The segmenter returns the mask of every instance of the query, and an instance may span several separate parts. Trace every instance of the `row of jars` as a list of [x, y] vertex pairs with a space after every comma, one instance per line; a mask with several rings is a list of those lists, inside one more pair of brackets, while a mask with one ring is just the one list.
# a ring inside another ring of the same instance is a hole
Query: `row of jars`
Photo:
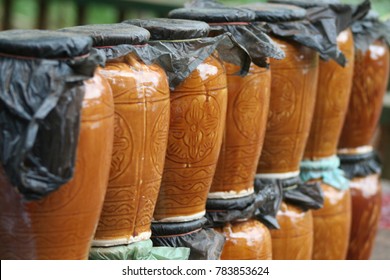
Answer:
[[[1, 154], [3, 166], [0, 187], [2, 202], [0, 206], [0, 259], [110, 259], [133, 258], [139, 248], [148, 248], [140, 258], [241, 259], [337, 259], [369, 257], [379, 217], [380, 195], [379, 172], [350, 178], [350, 183], [339, 169], [338, 148], [345, 167], [360, 161], [373, 165], [373, 153], [370, 144], [378, 120], [389, 69], [389, 55], [387, 45], [380, 39], [371, 44], [366, 51], [355, 51], [351, 29], [343, 30], [337, 38], [338, 47], [346, 58], [346, 66], [320, 59], [316, 51], [286, 37], [278, 36], [262, 40], [275, 48], [274, 57], [255, 60], [250, 42], [238, 44], [224, 34], [210, 37], [210, 25], [214, 33], [219, 28], [251, 30], [250, 21], [291, 22], [305, 21], [306, 9], [285, 5], [267, 4], [250, 6], [251, 10], [221, 8], [205, 9], [181, 9], [170, 12], [170, 17], [183, 19], [130, 20], [125, 24], [72, 27], [57, 32], [43, 31], [6, 31], [0, 33], [1, 71], [6, 74], [2, 80], [2, 106], [10, 122], [20, 117], [11, 106], [10, 95], [21, 94], [17, 98], [22, 104], [31, 102], [26, 110], [34, 116], [20, 135], [22, 144], [27, 141], [35, 116], [52, 100], [56, 90], [50, 91], [38, 107], [30, 94], [41, 89], [34, 84], [43, 83], [48, 91], [54, 85], [60, 88], [61, 99], [68, 100], [71, 86], [83, 94], [79, 129], [74, 130], [78, 138], [73, 179], [56, 189], [37, 197], [43, 184], [25, 191], [23, 180], [18, 181]], [[32, 151], [46, 148], [40, 170], [52, 167], [50, 151], [45, 145], [69, 145], [50, 135], [42, 135], [51, 139], [37, 143]], [[256, 202], [260, 196], [267, 197], [267, 190], [274, 196], [276, 213], [267, 218], [267, 209]], [[76, 81], [64, 76], [80, 76], [80, 68], [100, 64], [91, 76]], [[2, 124], [3, 151], [13, 142], [5, 138], [19, 126]], [[66, 70], [57, 75], [46, 77], [47, 64]], [[319, 195], [322, 209], [302, 203], [310, 200]], [[242, 54], [240, 66], [225, 58], [230, 55]], [[20, 166], [29, 168], [34, 161], [27, 156]], [[48, 114], [47, 119], [55, 126], [57, 120]], [[56, 81], [62, 77], [65, 81], [65, 88]], [[312, 194], [316, 188], [309, 183], [316, 183], [320, 193]], [[248, 53], [252, 60], [250, 66], [245, 59]], [[212, 222], [204, 220], [206, 211]], [[271, 67], [260, 67], [266, 61]]]

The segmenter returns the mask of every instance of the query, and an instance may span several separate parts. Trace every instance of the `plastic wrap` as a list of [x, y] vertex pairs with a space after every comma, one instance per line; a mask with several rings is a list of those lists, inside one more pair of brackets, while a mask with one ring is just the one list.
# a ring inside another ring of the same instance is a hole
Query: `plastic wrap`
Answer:
[[255, 211], [255, 195], [250, 195], [245, 197], [240, 198], [228, 199], [208, 199], [206, 206], [206, 217], [208, 220], [208, 226], [215, 227], [222, 226], [226, 223], [250, 218], [252, 217]]
[[[240, 66], [240, 75], [244, 75], [249, 71], [250, 63], [250, 58], [246, 50], [241, 47], [231, 34], [224, 34], [211, 38], [197, 38], [200, 22], [184, 20], [162, 19], [155, 19], [151, 21], [147, 20], [129, 20], [124, 22], [126, 23], [138, 25], [148, 29], [152, 35], [158, 32], [155, 30], [167, 29], [166, 37], [158, 36], [155, 39], [153, 36], [147, 46], [134, 49], [140, 57], [146, 64], [157, 63], [166, 70], [170, 84], [172, 90], [191, 74], [203, 61], [217, 50], [220, 57], [227, 62]], [[190, 34], [191, 29], [195, 35]], [[202, 31], [205, 27], [201, 27]], [[177, 33], [173, 32], [175, 29]], [[185, 37], [178, 37], [180, 35]]]
[[325, 183], [337, 189], [342, 190], [346, 190], [349, 186], [349, 182], [344, 173], [343, 170], [339, 169], [340, 163], [340, 159], [336, 156], [332, 156], [334, 157], [325, 158], [318, 160], [313, 161], [309, 160], [303, 160], [301, 163], [301, 171], [300, 175], [301, 179], [305, 182], [316, 179], [321, 179]]
[[[293, 178], [281, 179], [274, 179], [256, 178], [255, 183], [255, 188], [258, 189], [265, 186], [266, 188], [277, 190], [277, 194], [275, 197], [274, 207], [272, 212], [268, 210], [272, 215], [266, 219], [267, 222], [263, 221], [271, 228], [279, 228], [275, 217], [282, 201], [289, 203], [300, 208], [304, 211], [311, 209], [318, 209], [322, 207], [324, 202], [323, 195], [320, 184], [316, 183], [312, 183], [308, 184], [301, 181], [299, 177], [291, 177]], [[262, 222], [264, 219], [261, 215], [257, 215]], [[261, 213], [265, 211], [260, 211]]]
[[281, 184], [275, 181], [268, 180], [257, 178], [255, 178], [254, 186], [255, 188], [256, 198], [255, 202], [256, 206], [254, 217], [271, 229], [279, 229], [279, 225], [277, 221], [276, 216], [281, 204], [283, 197], [283, 189]]
[[97, 56], [88, 53], [92, 44], [91, 38], [78, 35], [70, 35], [52, 31], [30, 30], [14, 30], [0, 32], [0, 70], [2, 74], [0, 78], [0, 129], [1, 133], [0, 142], [1, 149], [0, 158], [4, 169], [12, 185], [16, 187], [26, 200], [35, 200], [40, 199], [57, 189], [70, 180], [73, 176], [80, 124], [81, 107], [84, 94], [83, 81], [92, 77], [98, 62]]
[[341, 165], [340, 163], [340, 168], [344, 171], [345, 175], [348, 179], [352, 179], [358, 177], [365, 177], [374, 174], [380, 174], [382, 168], [380, 159], [378, 155], [375, 151], [362, 154], [339, 154], [338, 156], [340, 159]]
[[187, 260], [191, 249], [187, 248], [153, 247], [153, 242], [149, 239], [144, 241], [136, 242], [128, 245], [108, 247], [92, 247], [89, 254], [89, 259], [92, 260]]
[[255, 14], [249, 10], [221, 8], [217, 9], [201, 8], [195, 8], [187, 9], [177, 9], [170, 12], [168, 17], [197, 20], [202, 20], [208, 22], [211, 26], [211, 34], [213, 35], [217, 34], [230, 33], [234, 38], [249, 54], [253, 63], [261, 67], [268, 67], [267, 58], [283, 59], [285, 57], [284, 53], [277, 44], [275, 44], [269, 36], [264, 33], [262, 29], [257, 26], [250, 23], [254, 20]]
[[378, 16], [376, 12], [370, 11], [368, 15], [364, 18], [360, 20], [353, 23], [351, 27], [352, 32], [354, 36], [354, 40], [355, 48], [361, 50], [363, 53], [367, 51], [370, 45], [375, 41], [379, 39], [384, 39], [389, 46], [390, 44], [390, 20], [384, 22], [380, 21]]
[[307, 0], [269, 0], [270, 3], [279, 3], [298, 6], [307, 9], [308, 13], [308, 18], [309, 20], [318, 24], [312, 16], [316, 14], [318, 10], [319, 11], [328, 10], [329, 19], [331, 24], [335, 23], [336, 30], [338, 34], [344, 30], [349, 27], [355, 22], [365, 17], [368, 13], [371, 7], [371, 2], [368, 0], [361, 1], [363, 2], [358, 5], [353, 5], [341, 3], [339, 0], [321, 0], [317, 1]]
[[183, 247], [190, 248], [189, 260], [217, 260], [220, 258], [225, 240], [224, 236], [210, 228], [203, 228], [207, 222], [207, 219], [203, 218], [202, 219], [190, 222], [176, 223], [152, 223], [152, 235], [151, 240], [153, 241], [153, 245], [157, 247], [161, 246], [174, 247]]

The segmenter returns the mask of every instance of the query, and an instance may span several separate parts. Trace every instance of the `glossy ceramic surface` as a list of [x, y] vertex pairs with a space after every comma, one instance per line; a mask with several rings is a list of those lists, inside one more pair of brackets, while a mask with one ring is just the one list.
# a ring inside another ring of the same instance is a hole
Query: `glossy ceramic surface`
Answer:
[[109, 82], [114, 96], [115, 109], [114, 142], [109, 182], [102, 213], [96, 233], [93, 246], [104, 246], [126, 244], [150, 238], [150, 226], [161, 182], [168, 137], [169, 117], [170, 113], [169, 90], [166, 74], [158, 65], [146, 65], [134, 55], [129, 55], [119, 59], [108, 62], [102, 72]]
[[352, 32], [348, 29], [339, 34], [337, 40], [339, 49], [343, 52], [347, 60], [347, 64], [344, 68], [332, 60], [328, 61], [321, 60], [319, 64], [319, 74], [317, 90], [317, 96], [312, 124], [308, 141], [305, 149], [304, 158], [313, 160], [331, 156], [337, 154], [337, 146], [347, 111], [352, 85], [352, 80], [354, 68], [354, 45]]
[[354, 178], [350, 181], [350, 188], [352, 200], [352, 220], [351, 229], [347, 259], [356, 260], [366, 260], [370, 259], [378, 227], [379, 220], [381, 212], [382, 191], [379, 174], [374, 174], [366, 177]]
[[82, 108], [82, 115], [75, 172], [72, 180], [40, 201], [26, 202], [22, 198], [8, 182], [2, 170], [0, 177], [0, 259], [87, 259], [90, 246], [98, 221], [107, 187], [112, 150], [114, 111], [112, 96], [109, 85], [105, 79], [97, 73], [94, 78], [85, 82], [85, 95]]
[[355, 55], [355, 62], [353, 80], [353, 85], [347, 114], [339, 143], [339, 148], [353, 148], [368, 145], [370, 145], [378, 123], [382, 109], [384, 95], [387, 88], [389, 73], [389, 50], [387, 44], [381, 41], [377, 41], [370, 45], [369, 49], [364, 53], [358, 50]]
[[314, 51], [304, 46], [274, 38], [274, 40], [282, 48], [286, 55], [286, 59], [278, 60], [271, 59], [271, 93], [269, 113], [265, 138], [262, 152], [257, 170], [257, 173], [277, 173], [294, 172], [298, 171], [308, 137], [314, 111], [318, 74], [318, 54]]
[[226, 241], [221, 256], [221, 260], [272, 260], [272, 251], [271, 236], [268, 228], [258, 221], [252, 219], [247, 221], [240, 221], [228, 223], [222, 228], [216, 228], [217, 231], [222, 233], [226, 236]]
[[209, 198], [228, 198], [244, 196], [253, 193], [253, 183], [257, 165], [264, 140], [270, 97], [271, 75], [270, 70], [258, 67], [252, 64], [248, 75], [244, 77], [237, 75], [239, 67], [229, 64], [224, 64], [227, 72], [228, 92], [228, 102], [225, 131], [216, 171], [210, 191]]
[[221, 147], [226, 116], [227, 102], [227, 85], [225, 69], [221, 61], [213, 54], [194, 70], [191, 75], [170, 94], [171, 106], [171, 111], [167, 152], [160, 191], [155, 211], [153, 216], [156, 221], [172, 222], [177, 221], [191, 221], [204, 216], [207, 197], [215, 171]]
[[289, 204], [282, 202], [280, 209], [277, 214], [277, 220], [281, 228], [277, 230], [271, 230], [272, 242], [272, 255], [274, 260], [311, 260], [313, 249], [313, 224], [312, 211], [304, 212], [299, 208]]

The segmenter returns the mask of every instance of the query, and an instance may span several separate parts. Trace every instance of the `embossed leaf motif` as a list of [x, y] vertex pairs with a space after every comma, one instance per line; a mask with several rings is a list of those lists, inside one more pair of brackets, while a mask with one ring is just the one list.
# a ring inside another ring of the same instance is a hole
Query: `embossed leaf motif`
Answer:
[[203, 159], [212, 151], [215, 146], [216, 136], [217, 129], [219, 125], [219, 109], [213, 104], [213, 99], [211, 98], [204, 102], [192, 98], [191, 102], [186, 102], [180, 101], [181, 106], [188, 107], [184, 109], [176, 111], [176, 115], [178, 112], [182, 113], [180, 117], [175, 118], [175, 122], [171, 123], [171, 127], [168, 154], [170, 158], [180, 162], [197, 162]]
[[116, 113], [115, 115], [114, 130], [114, 141], [112, 159], [111, 163], [110, 176], [110, 181], [118, 177], [122, 174], [124, 169], [125, 169], [129, 162], [131, 157], [131, 146], [130, 148], [131, 137], [129, 129], [126, 124], [124, 120], [120, 115]]

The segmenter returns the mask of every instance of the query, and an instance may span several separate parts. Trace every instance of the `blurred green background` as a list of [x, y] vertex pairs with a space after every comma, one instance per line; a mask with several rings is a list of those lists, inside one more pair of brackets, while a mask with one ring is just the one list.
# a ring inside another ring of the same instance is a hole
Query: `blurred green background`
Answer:
[[[55, 29], [78, 24], [99, 23], [113, 23], [125, 18], [146, 18], [164, 16], [171, 7], [178, 7], [183, 5], [187, 0], [106, 0], [0, 0], [2, 2], [0, 10], [0, 17], [2, 20], [2, 29], [15, 28], [35, 28], [42, 27], [50, 29]], [[390, 18], [390, 0], [371, 0], [373, 6], [382, 16]], [[267, 0], [222, 0], [221, 2], [231, 5], [254, 2], [264, 2]], [[359, 3], [361, 0], [342, 0], [342, 2], [349, 3]]]

